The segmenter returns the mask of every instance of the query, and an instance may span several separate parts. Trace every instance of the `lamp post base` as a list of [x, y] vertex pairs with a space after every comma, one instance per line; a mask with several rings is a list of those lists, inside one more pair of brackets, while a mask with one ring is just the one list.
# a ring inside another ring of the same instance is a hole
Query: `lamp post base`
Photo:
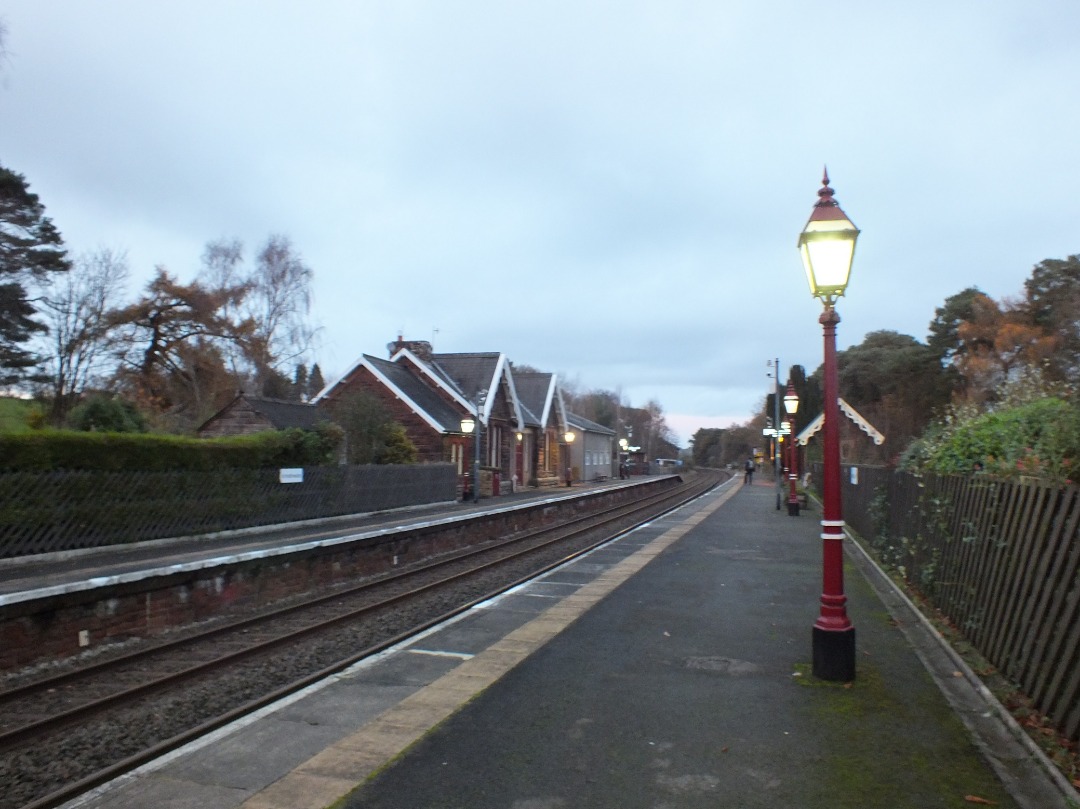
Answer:
[[818, 679], [836, 682], [849, 682], [855, 679], [855, 627], [840, 631], [823, 629], [814, 625], [812, 642], [813, 652], [812, 674]]

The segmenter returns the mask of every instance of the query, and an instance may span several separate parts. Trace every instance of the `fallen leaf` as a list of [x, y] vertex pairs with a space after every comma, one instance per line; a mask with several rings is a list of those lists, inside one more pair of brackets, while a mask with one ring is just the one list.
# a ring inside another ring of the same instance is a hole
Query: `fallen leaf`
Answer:
[[964, 676], [962, 672], [958, 671], [954, 671], [953, 676], [955, 678], [961, 678]]
[[966, 802], [984, 805], [997, 805], [997, 802], [973, 795], [967, 795], [963, 798]]
[[721, 749], [721, 753], [726, 753], [729, 751], [729, 747], [726, 747], [726, 746]]

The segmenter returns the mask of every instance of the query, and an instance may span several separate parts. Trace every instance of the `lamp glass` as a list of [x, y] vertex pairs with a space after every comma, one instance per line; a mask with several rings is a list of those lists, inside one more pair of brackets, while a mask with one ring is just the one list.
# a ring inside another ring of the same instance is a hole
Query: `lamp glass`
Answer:
[[466, 434], [471, 434], [475, 429], [476, 423], [474, 419], [470, 417], [465, 417], [460, 421], [461, 431]]
[[567, 443], [572, 443], [575, 437], [574, 433], [570, 431], [567, 431], [564, 437]]
[[832, 298], [842, 296], [848, 283], [855, 245], [859, 231], [845, 215], [839, 219], [810, 220], [800, 235], [799, 245], [811, 292], [815, 297]]
[[787, 414], [792, 415], [798, 411], [799, 401], [797, 394], [791, 393], [784, 396], [783, 401], [785, 410]]

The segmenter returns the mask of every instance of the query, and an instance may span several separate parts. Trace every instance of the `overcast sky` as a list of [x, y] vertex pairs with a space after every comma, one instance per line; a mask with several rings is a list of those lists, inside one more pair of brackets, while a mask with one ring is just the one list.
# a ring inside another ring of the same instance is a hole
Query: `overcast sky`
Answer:
[[656, 398], [683, 443], [697, 428], [746, 421], [769, 390], [768, 359], [815, 369], [821, 362], [820, 304], [809, 295], [796, 246], [827, 165], [838, 202], [862, 231], [839, 329], [840, 348], [860, 343], [867, 332], [887, 328], [924, 340], [936, 306], [970, 284], [997, 298], [1018, 294], [1035, 263], [1080, 252], [1080, 6], [1075, 0], [844, 2], [408, 0], [208, 0], [0, 0], [9, 53], [0, 75], [0, 164], [25, 175], [74, 254], [102, 247], [128, 251], [134, 296], [159, 264], [190, 281], [207, 241], [236, 236], [251, 250], [273, 233], [287, 234], [315, 273], [314, 318], [323, 329], [316, 357], [330, 380], [364, 352], [380, 356], [399, 332], [446, 352], [503, 351], [516, 362], [555, 372], [582, 389], [620, 389], [631, 406]]

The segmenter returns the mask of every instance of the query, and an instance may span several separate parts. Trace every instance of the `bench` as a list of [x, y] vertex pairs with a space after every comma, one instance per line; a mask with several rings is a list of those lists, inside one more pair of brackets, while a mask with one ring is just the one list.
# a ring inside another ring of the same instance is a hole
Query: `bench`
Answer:
[[593, 481], [598, 482], [602, 482], [608, 480], [609, 475], [603, 474], [599, 474], [599, 473], [594, 476]]

